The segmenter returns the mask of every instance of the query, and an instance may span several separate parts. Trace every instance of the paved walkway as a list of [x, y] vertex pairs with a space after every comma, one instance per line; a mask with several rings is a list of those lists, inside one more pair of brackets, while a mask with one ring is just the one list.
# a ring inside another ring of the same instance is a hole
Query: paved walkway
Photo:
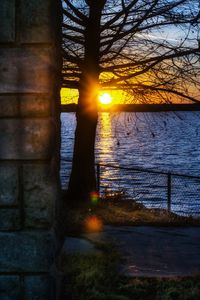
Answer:
[[161, 276], [165, 277], [172, 276], [183, 276], [200, 274], [200, 227], [160, 227], [138, 226], [123, 226], [119, 227], [111, 226], [106, 226], [104, 232], [100, 233], [92, 233], [84, 235], [84, 237], [92, 241], [114, 241], [123, 258], [122, 270], [126, 275], [133, 276], [143, 276], [152, 277]]

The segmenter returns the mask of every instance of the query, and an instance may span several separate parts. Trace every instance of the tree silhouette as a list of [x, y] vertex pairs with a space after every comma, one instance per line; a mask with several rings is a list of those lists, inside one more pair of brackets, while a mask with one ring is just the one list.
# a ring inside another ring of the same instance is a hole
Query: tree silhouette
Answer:
[[75, 202], [88, 200], [91, 192], [96, 190], [94, 148], [97, 122], [98, 118], [97, 107], [97, 93], [100, 88], [112, 90], [125, 90], [133, 96], [134, 101], [147, 102], [155, 101], [170, 102], [172, 98], [181, 101], [186, 100], [198, 103], [199, 98], [200, 68], [199, 60], [200, 52], [200, 39], [199, 35], [200, 7], [198, 0], [154, 0], [150, 1], [144, 0], [63, 0], [63, 87], [78, 89], [79, 93], [78, 106], [76, 115], [77, 123], [75, 138], [72, 170], [68, 190], [68, 197]]

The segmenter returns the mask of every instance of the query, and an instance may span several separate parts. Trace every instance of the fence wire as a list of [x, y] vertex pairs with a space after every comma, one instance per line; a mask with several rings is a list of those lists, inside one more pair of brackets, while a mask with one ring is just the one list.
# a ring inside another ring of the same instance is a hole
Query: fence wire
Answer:
[[[181, 215], [200, 217], [200, 177], [180, 174], [162, 172], [143, 169], [130, 168], [107, 164], [97, 164], [97, 181], [98, 183], [100, 196], [103, 196], [113, 194], [123, 194], [123, 198], [132, 199], [143, 204], [149, 208], [163, 208]], [[60, 173], [61, 177], [62, 188], [64, 191], [67, 187], [71, 169], [72, 162], [62, 158], [61, 169]]]
[[99, 191], [101, 196], [103, 196], [115, 193], [122, 193], [126, 199], [127, 198], [143, 203], [148, 208], [163, 208], [181, 215], [190, 215], [198, 217], [200, 216], [200, 177], [154, 171], [142, 169], [136, 169], [103, 164], [97, 164], [97, 174], [99, 185]]

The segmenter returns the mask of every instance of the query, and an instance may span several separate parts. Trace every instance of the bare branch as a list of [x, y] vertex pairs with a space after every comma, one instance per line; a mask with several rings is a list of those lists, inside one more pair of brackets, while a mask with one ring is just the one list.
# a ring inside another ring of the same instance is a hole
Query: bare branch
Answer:
[[132, 8], [139, 0], [135, 0], [131, 2], [127, 7], [122, 9], [120, 12], [116, 13], [116, 15], [110, 20], [108, 22], [102, 26], [101, 31], [103, 31], [109, 28], [110, 24], [111, 25], [120, 19], [123, 15], [124, 14], [125, 14], [131, 10]]
[[84, 45], [84, 40], [80, 38], [82, 37], [78, 36], [72, 36], [68, 34], [63, 33], [62, 36], [66, 39], [81, 45]]
[[63, 22], [62, 27], [74, 32], [83, 34], [84, 32], [85, 31], [81, 29], [74, 26], [69, 25], [69, 24], [64, 23]]
[[[200, 49], [198, 41], [200, 37], [200, 26], [199, 22], [200, 14], [198, 0], [157, 0], [147, 1], [135, 0], [131, 1], [125, 0], [104, 0], [96, 6], [92, 0], [80, 1], [79, 8], [70, 0], [64, 0], [66, 5], [63, 9], [66, 17], [63, 21], [63, 56], [64, 60], [63, 73], [63, 85], [80, 89], [83, 85], [87, 87], [89, 80], [84, 85], [81, 80], [92, 71], [99, 80], [101, 87], [110, 89], [117, 88], [126, 90], [141, 100], [151, 93], [157, 93], [157, 97], [163, 100], [169, 101], [169, 94], [191, 101], [198, 101], [198, 90], [200, 95]], [[96, 24], [96, 16], [98, 15], [99, 25], [91, 29], [91, 24]], [[93, 19], [91, 19], [91, 13], [93, 13]]]
[[119, 69], [123, 70], [124, 69], [128, 69], [128, 68], [140, 66], [145, 65], [149, 63], [155, 62], [158, 63], [162, 61], [185, 56], [192, 54], [196, 54], [200, 55], [200, 49], [198, 48], [195, 49], [183, 50], [182, 51], [178, 49], [174, 49], [174, 53], [166, 54], [153, 57], [151, 57], [145, 60], [135, 61], [131, 63], [123, 64], [113, 65], [103, 68], [102, 66], [101, 71], [102, 72], [108, 72], [115, 71]]
[[73, 12], [76, 16], [84, 22], [87, 22], [88, 18], [77, 9], [69, 0], [64, 0], [64, 1], [67, 5]]
[[62, 11], [64, 12], [62, 13], [72, 21], [84, 27], [85, 25], [85, 23], [81, 20], [77, 18], [68, 12], [67, 10], [63, 9]]

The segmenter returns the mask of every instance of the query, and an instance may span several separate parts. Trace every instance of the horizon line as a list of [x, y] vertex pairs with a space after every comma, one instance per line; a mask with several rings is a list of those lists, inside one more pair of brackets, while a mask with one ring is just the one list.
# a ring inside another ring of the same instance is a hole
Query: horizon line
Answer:
[[[101, 106], [98, 107], [98, 111], [101, 112], [148, 112], [177, 111], [200, 111], [200, 103], [194, 103], [190, 104], [116, 104]], [[61, 112], [76, 112], [77, 108], [77, 104], [75, 103], [71, 103], [69, 104], [61, 104]]]

